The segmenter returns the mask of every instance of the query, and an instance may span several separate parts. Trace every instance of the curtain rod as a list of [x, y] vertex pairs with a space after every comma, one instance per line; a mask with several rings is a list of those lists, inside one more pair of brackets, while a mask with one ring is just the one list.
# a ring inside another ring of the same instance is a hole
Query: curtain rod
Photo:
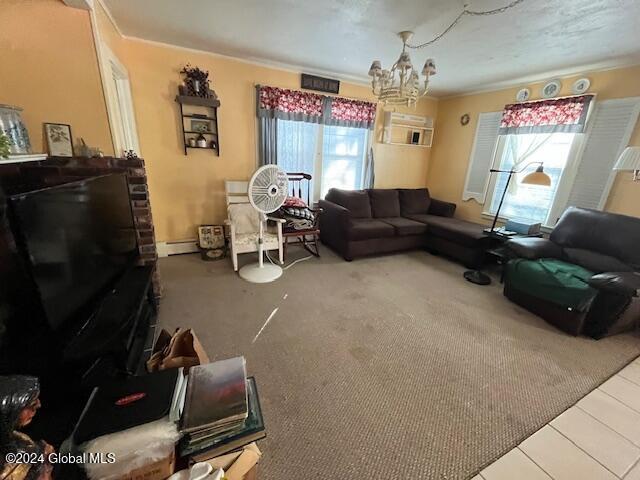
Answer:
[[[313, 90], [308, 90], [299, 88], [279, 87], [275, 87], [290, 90], [300, 91], [301, 92], [306, 91], [311, 93], [315, 93], [319, 95], [324, 95], [333, 97], [337, 97], [349, 100], [361, 101], [369, 103], [379, 104], [380, 102], [376, 100], [359, 98], [354, 97], [350, 97], [338, 94], [333, 94], [326, 92], [319, 93]], [[273, 85], [263, 85], [258, 83], [254, 83], [254, 87], [269, 86]]]
[[579, 94], [567, 95], [559, 97], [546, 98], [542, 98], [534, 100], [529, 100], [522, 102], [513, 102], [509, 104], [520, 104], [533, 103], [542, 101], [559, 100], [573, 98], [588, 96], [594, 97], [594, 98], [598, 95], [595, 93], [585, 93], [583, 94]]

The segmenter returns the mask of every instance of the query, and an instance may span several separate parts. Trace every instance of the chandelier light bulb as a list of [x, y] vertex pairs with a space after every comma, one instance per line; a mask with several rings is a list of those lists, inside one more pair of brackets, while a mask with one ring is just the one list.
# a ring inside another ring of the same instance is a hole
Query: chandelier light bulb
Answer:
[[375, 77], [376, 75], [380, 75], [381, 69], [382, 71], [381, 62], [377, 60], [376, 60], [374, 61], [373, 61], [369, 70], [369, 76]]

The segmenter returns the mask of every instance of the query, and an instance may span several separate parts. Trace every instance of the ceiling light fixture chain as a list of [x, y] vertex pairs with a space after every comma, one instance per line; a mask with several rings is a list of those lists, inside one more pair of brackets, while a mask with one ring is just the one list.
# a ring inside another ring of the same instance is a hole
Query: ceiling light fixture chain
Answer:
[[515, 0], [508, 4], [500, 8], [484, 11], [476, 11], [468, 9], [468, 4], [465, 5], [463, 10], [447, 28], [434, 38], [424, 43], [418, 45], [406, 44], [406, 46], [412, 49], [420, 49], [433, 44], [439, 40], [455, 27], [465, 15], [474, 16], [486, 16], [500, 14], [524, 2], [526, 0]]
[[426, 95], [429, 90], [429, 83], [430, 77], [436, 74], [436, 67], [433, 59], [427, 59], [420, 73], [413, 67], [407, 48], [418, 49], [431, 45], [450, 31], [465, 15], [476, 16], [485, 16], [503, 13], [526, 0], [514, 0], [507, 5], [492, 10], [482, 11], [469, 10], [469, 5], [465, 3], [463, 10], [453, 22], [441, 33], [433, 39], [420, 45], [413, 45], [409, 43], [414, 33], [410, 31], [403, 31], [398, 34], [403, 43], [402, 51], [398, 59], [390, 69], [383, 69], [380, 60], [374, 60], [371, 65], [368, 74], [372, 79], [372, 92], [378, 99], [386, 105], [397, 105], [416, 106], [418, 99]]

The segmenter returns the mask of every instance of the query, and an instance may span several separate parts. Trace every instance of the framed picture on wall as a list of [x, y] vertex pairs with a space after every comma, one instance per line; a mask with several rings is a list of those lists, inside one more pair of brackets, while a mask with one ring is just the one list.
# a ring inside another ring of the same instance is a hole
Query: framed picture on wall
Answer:
[[202, 133], [206, 133], [211, 132], [211, 120], [191, 119], [190, 126], [190, 130], [193, 132]]
[[74, 155], [73, 150], [73, 145], [70, 125], [66, 124], [44, 123], [44, 127], [48, 150], [50, 156], [72, 157]]

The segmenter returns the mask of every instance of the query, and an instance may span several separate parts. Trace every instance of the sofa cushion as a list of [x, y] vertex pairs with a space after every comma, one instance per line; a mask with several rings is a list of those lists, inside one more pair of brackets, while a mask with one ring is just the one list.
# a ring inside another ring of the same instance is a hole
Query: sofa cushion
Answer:
[[428, 213], [431, 201], [428, 189], [423, 188], [421, 189], [398, 189], [401, 214], [405, 216], [409, 214], [426, 214]]
[[396, 232], [396, 234], [400, 236], [424, 234], [427, 230], [428, 226], [424, 223], [402, 217], [392, 217], [388, 218], [380, 218], [379, 220], [383, 222], [387, 223], [393, 226]]
[[348, 229], [348, 238], [351, 240], [362, 240], [391, 237], [395, 236], [395, 230], [393, 226], [389, 224], [376, 219], [352, 219], [350, 227]]
[[374, 218], [379, 218], [400, 217], [400, 205], [398, 191], [394, 189], [371, 189], [367, 190], [370, 200], [372, 214]]
[[330, 189], [325, 198], [329, 201], [337, 204], [349, 210], [352, 218], [371, 218], [371, 207], [368, 193], [363, 190], [344, 190], [332, 188]]
[[465, 246], [476, 247], [480, 242], [485, 241], [489, 238], [482, 232], [486, 226], [470, 222], [450, 217], [444, 217], [426, 214], [417, 214], [415, 215], [407, 215], [407, 218], [427, 224], [429, 235], [437, 236]]

